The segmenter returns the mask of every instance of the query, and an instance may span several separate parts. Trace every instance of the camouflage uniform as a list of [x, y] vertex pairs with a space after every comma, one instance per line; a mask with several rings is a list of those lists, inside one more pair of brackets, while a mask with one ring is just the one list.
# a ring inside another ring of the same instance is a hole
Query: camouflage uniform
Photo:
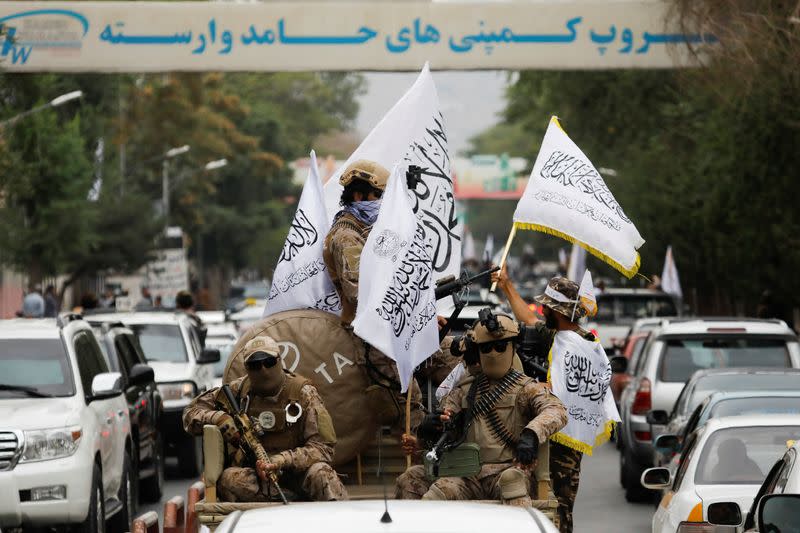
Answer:
[[[345, 327], [349, 328], [356, 314], [358, 295], [360, 256], [372, 226], [364, 223], [351, 213], [343, 211], [338, 213], [324, 243], [323, 258], [330, 277], [340, 298], [342, 306], [341, 320]], [[375, 406], [381, 423], [390, 424], [404, 420], [405, 397], [399, 393], [399, 375], [395, 362], [375, 348], [370, 347], [364, 358], [357, 361], [367, 374], [373, 384], [366, 391], [370, 404]], [[366, 172], [378, 176], [377, 183], [372, 183], [382, 190], [388, 178], [388, 171], [370, 161], [356, 161], [343, 174], [341, 183], [353, 173]], [[412, 405], [412, 427], [417, 427], [423, 415], [421, 390], [415, 380], [411, 383]], [[361, 174], [354, 179], [363, 179]]]
[[[259, 421], [266, 431], [261, 441], [272, 462], [280, 465], [283, 471], [279, 476], [282, 488], [316, 501], [343, 500], [349, 499], [346, 490], [331, 466], [336, 438], [331, 419], [315, 387], [307, 380], [287, 372], [287, 380], [283, 388], [275, 397], [267, 398], [250, 392], [249, 376], [244, 376], [229, 384], [233, 394], [238, 397], [241, 405], [248, 405], [247, 413], [254, 420]], [[219, 493], [226, 501], [266, 501], [275, 499], [277, 492], [269, 481], [259, 480], [253, 467], [243, 465], [243, 455], [229, 445], [226, 462], [231, 465], [224, 470], [218, 482]], [[184, 412], [183, 419], [185, 431], [201, 436], [204, 424], [217, 425], [227, 414], [219, 409], [217, 399], [222, 390], [215, 388], [195, 398]], [[284, 406], [296, 401], [302, 409], [300, 420], [293, 424], [287, 423]], [[273, 414], [265, 419], [263, 413], [268, 411]]]
[[[529, 475], [513, 465], [511, 459], [514, 453], [506, 443], [494, 436], [482, 417], [478, 417], [468, 432], [466, 442], [477, 442], [481, 447], [482, 464], [479, 474], [473, 477], [455, 478], [441, 478], [432, 483], [426, 478], [423, 466], [413, 466], [398, 478], [395, 496], [399, 499], [442, 499], [451, 500], [474, 499], [498, 499], [509, 500], [528, 497], [530, 487]], [[562, 403], [543, 385], [534, 382], [531, 378], [523, 377], [517, 385], [499, 401], [494, 409], [504, 412], [504, 417], [522, 421], [509, 429], [518, 439], [523, 429], [531, 429], [542, 443], [567, 424], [566, 412]], [[470, 376], [463, 379], [458, 386], [443, 399], [442, 406], [455, 414], [466, 408], [466, 397], [475, 377]], [[515, 494], [504, 493], [502, 485], [509, 480], [524, 484], [523, 490]]]
[[[579, 486], [581, 461], [584, 453], [551, 440], [550, 445], [550, 474], [554, 492], [559, 504], [560, 529], [561, 533], [571, 533], [573, 529], [573, 509]], [[535, 297], [535, 301], [571, 319], [574, 308], [575, 310], [575, 321], [585, 315], [585, 310], [580, 304], [576, 307], [570, 303], [558, 301], [548, 295], [544, 294]], [[537, 351], [536, 356], [545, 360], [548, 356], [557, 331], [546, 327], [544, 321], [539, 321], [532, 326], [538, 334]], [[556, 277], [550, 280], [548, 286], [571, 300], [576, 300], [578, 295], [578, 285], [567, 278]], [[584, 338], [591, 341], [595, 341], [595, 335], [579, 327], [576, 332]]]

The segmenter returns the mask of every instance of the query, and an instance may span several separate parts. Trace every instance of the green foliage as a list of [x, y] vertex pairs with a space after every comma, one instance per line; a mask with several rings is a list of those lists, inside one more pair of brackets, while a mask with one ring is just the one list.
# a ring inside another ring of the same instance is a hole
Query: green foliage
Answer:
[[[46, 275], [67, 275], [66, 283], [109, 270], [129, 273], [145, 263], [165, 223], [153, 208], [161, 203], [163, 154], [171, 148], [188, 144], [192, 150], [169, 160], [170, 194], [169, 224], [181, 226], [191, 239], [190, 255], [208, 268], [218, 268], [227, 278], [244, 269], [267, 275], [274, 264], [292, 216], [299, 191], [291, 182], [287, 161], [308, 153], [316, 136], [349, 127], [357, 114], [356, 96], [363, 90], [363, 80], [359, 75], [300, 73], [273, 74], [65, 75], [27, 75], [0, 73], [0, 121], [26, 113], [11, 127], [0, 126], [0, 195], [0, 262], [27, 273], [34, 282]], [[81, 100], [31, 113], [26, 112], [76, 88], [84, 91]], [[228, 165], [216, 171], [204, 171], [206, 162], [226, 157]], [[87, 197], [98, 175], [103, 179], [99, 197], [94, 202]], [[105, 145], [100, 158], [95, 153], [99, 144]]]

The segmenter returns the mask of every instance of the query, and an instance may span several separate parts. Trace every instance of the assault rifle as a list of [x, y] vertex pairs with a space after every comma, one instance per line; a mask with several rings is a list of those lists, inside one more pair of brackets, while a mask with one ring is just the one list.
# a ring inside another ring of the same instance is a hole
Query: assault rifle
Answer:
[[439, 477], [439, 466], [444, 455], [462, 443], [464, 439], [464, 412], [460, 412], [448, 421], [442, 423], [442, 433], [432, 448], [426, 453], [425, 458], [432, 466], [433, 475]]
[[[231, 416], [237, 429], [241, 436], [240, 446], [244, 452], [252, 458], [256, 462], [260, 460], [268, 463], [272, 462], [258, 438], [263, 436], [263, 430], [260, 426], [253, 423], [249, 416], [240, 407], [228, 384], [224, 384], [221, 388], [224, 398], [222, 402], [223, 410]], [[276, 471], [270, 471], [267, 475], [276, 488], [285, 506], [289, 503], [280, 485]]]
[[461, 276], [457, 278], [453, 275], [448, 276], [439, 280], [436, 282], [435, 295], [436, 300], [452, 296], [455, 307], [446, 324], [440, 332], [440, 342], [443, 340], [451, 328], [454, 321], [456, 320], [466, 304], [458, 295], [461, 291], [475, 281], [492, 273], [499, 270], [499, 266], [483, 271], [473, 276], [469, 276], [466, 271], [462, 272]]
[[546, 354], [548, 351], [547, 347], [541, 346], [541, 336], [533, 327], [527, 326], [522, 326], [520, 333], [517, 339], [517, 347], [516, 352], [522, 362], [524, 373], [542, 383], [547, 381], [547, 376], [549, 363], [547, 357], [539, 354]]

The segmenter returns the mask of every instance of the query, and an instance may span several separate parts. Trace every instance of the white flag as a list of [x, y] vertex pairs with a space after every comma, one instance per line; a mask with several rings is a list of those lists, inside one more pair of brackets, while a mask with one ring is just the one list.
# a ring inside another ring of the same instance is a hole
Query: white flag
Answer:
[[553, 393], [563, 402], [568, 414], [566, 426], [550, 438], [556, 442], [590, 455], [595, 447], [601, 445], [610, 438], [614, 423], [619, 422], [620, 418], [610, 388], [610, 382], [612, 373], [610, 363], [600, 343], [596, 341], [588, 341], [573, 331], [560, 331], [555, 334], [550, 353], [550, 362], [548, 380], [551, 384]]
[[590, 271], [586, 269], [578, 291], [578, 302], [576, 302], [571, 321], [574, 321], [574, 315], [578, 305], [582, 306], [585, 310], [587, 316], [592, 317], [596, 315], [598, 309], [592, 277]]
[[463, 240], [462, 253], [462, 257], [464, 261], [473, 260], [477, 260], [477, 255], [475, 242], [471, 232], [465, 229], [465, 235]]
[[586, 156], [562, 129], [556, 117], [552, 117], [523, 196], [518, 203], [514, 216], [515, 225], [521, 229], [530, 229], [556, 235], [579, 245], [617, 269], [628, 277], [632, 277], [639, 269], [640, 259], [637, 250], [644, 242], [631, 220], [627, 217], [598, 172]]
[[573, 281], [577, 282], [581, 275], [586, 269], [586, 250], [576, 244], [573, 244], [569, 260], [568, 272], [567, 273], [567, 278]]
[[439, 345], [432, 263], [432, 246], [425, 240], [421, 226], [414, 214], [405, 180], [405, 167], [396, 164], [389, 179], [378, 217], [369, 235], [360, 258], [359, 303], [353, 325], [356, 335], [377, 348], [396, 362], [401, 382], [401, 391], [406, 391], [413, 377], [413, 369], [438, 350]]
[[671, 244], [667, 249], [664, 265], [661, 278], [661, 286], [663, 291], [675, 297], [680, 300], [683, 298], [681, 285], [677, 268], [674, 259]]
[[360, 159], [372, 160], [391, 170], [395, 164], [415, 165], [427, 170], [420, 183], [412, 191], [412, 205], [414, 213], [420, 218], [425, 238], [433, 248], [434, 279], [438, 279], [452, 274], [458, 276], [461, 264], [461, 225], [456, 216], [448, 143], [435, 86], [427, 62], [415, 83], [387, 113], [342, 166], [331, 177], [325, 185], [325, 200], [330, 221], [340, 208], [339, 204], [342, 188], [338, 181], [345, 168], [351, 163]]
[[486, 239], [484, 248], [483, 257], [484, 262], [491, 262], [493, 258], [494, 254], [494, 241], [493, 234], [489, 234]]
[[323, 191], [315, 154], [312, 150], [310, 157], [309, 174], [303, 189], [294, 218], [274, 271], [272, 283], [263, 316], [268, 316], [288, 310], [315, 308], [337, 314], [341, 314], [341, 302], [326, 269], [322, 253], [325, 239], [330, 227], [322, 196]]

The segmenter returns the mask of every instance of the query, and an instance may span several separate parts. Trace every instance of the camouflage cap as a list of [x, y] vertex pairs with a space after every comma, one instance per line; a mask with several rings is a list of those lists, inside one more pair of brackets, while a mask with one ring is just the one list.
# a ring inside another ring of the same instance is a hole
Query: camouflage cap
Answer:
[[276, 341], [268, 336], [259, 336], [248, 341], [243, 350], [243, 361], [246, 363], [251, 361], [255, 361], [264, 359], [267, 357], [259, 354], [265, 354], [278, 356], [280, 350]]
[[495, 315], [497, 320], [498, 326], [493, 332], [482, 322], [477, 322], [467, 334], [467, 335], [473, 343], [479, 344], [517, 337], [519, 334], [519, 324], [509, 316], [502, 314]]
[[578, 300], [578, 292], [579, 288], [578, 284], [564, 277], [557, 277], [552, 278], [548, 283], [544, 294], [535, 297], [534, 300], [538, 303], [550, 309], [563, 315], [569, 319], [574, 313], [575, 319], [581, 318], [586, 315], [586, 310], [581, 304], [575, 305]]
[[355, 179], [360, 179], [366, 181], [379, 190], [385, 190], [389, 175], [389, 171], [379, 164], [373, 161], [365, 160], [357, 160], [349, 165], [341, 175], [339, 182], [342, 186], [347, 186]]

